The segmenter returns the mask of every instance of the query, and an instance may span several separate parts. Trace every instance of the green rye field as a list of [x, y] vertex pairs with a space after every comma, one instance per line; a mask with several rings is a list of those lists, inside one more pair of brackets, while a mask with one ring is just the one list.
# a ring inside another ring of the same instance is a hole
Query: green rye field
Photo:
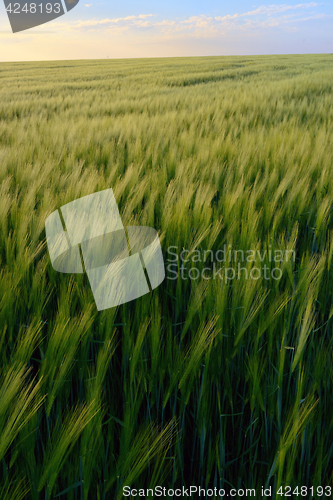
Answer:
[[[194, 484], [203, 488], [255, 488], [259, 499], [261, 486], [272, 487], [272, 498], [282, 499], [278, 488], [305, 486], [314, 488], [313, 498], [320, 498], [320, 488], [333, 484], [333, 337], [333, 55], [229, 57], [79, 61], [0, 64], [0, 500], [123, 499], [123, 488], [188, 487]], [[86, 275], [60, 274], [53, 270], [46, 245], [45, 220], [55, 210], [77, 198], [112, 187], [124, 224], [151, 226], [159, 232], [166, 268], [166, 280], [151, 293], [119, 307], [98, 312]], [[241, 276], [213, 279], [213, 264], [208, 256], [224, 248], [260, 252], [264, 261], [244, 262]], [[180, 275], [182, 260], [170, 263], [170, 246], [178, 257], [183, 249], [191, 250], [184, 276]], [[260, 264], [278, 273], [279, 279], [245, 275]], [[268, 257], [276, 252], [294, 256], [275, 262]], [[201, 274], [197, 280], [189, 277], [189, 269], [195, 266]], [[190, 259], [206, 251], [206, 261]]]

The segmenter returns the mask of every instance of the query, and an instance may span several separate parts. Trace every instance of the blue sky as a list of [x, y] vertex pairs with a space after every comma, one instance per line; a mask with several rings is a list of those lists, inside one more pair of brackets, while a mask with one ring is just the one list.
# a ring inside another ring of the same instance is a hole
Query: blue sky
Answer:
[[310, 53], [333, 53], [333, 5], [329, 2], [318, 2], [254, 3], [250, 1], [220, 2], [213, 0], [200, 1], [196, 0], [169, 0], [168, 2], [136, 1], [107, 2], [91, 0], [81, 0], [77, 6], [64, 16], [41, 26], [16, 34], [12, 34], [3, 1], [0, 0], [0, 61], [4, 61], [103, 58], [223, 55], [277, 54]]

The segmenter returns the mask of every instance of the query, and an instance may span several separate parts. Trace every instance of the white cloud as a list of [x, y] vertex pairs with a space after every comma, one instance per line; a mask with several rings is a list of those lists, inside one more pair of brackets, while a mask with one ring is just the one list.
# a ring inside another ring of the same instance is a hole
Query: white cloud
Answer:
[[[290, 32], [298, 30], [297, 23], [303, 22], [310, 19], [324, 19], [324, 15], [313, 12], [308, 16], [304, 17], [305, 10], [314, 9], [322, 4], [313, 2], [294, 5], [263, 5], [250, 11], [212, 17], [204, 15], [191, 16], [182, 20], [174, 20], [170, 19], [156, 20], [154, 14], [145, 14], [135, 15], [119, 18], [113, 18], [82, 20], [70, 22], [54, 22], [49, 24], [61, 29], [74, 32], [80, 30], [91, 31], [96, 30], [116, 34], [126, 32], [136, 33], [140, 31], [143, 33], [148, 30], [164, 36], [174, 37], [185, 36], [198, 38], [199, 37], [207, 38], [222, 35], [231, 30], [237, 30], [279, 27]], [[294, 25], [290, 26], [291, 21]]]
[[84, 21], [80, 20], [71, 22], [57, 22], [57, 21], [50, 23], [50, 25], [65, 29], [69, 31], [73, 30], [96, 29], [100, 30], [102, 28], [106, 29], [111, 28], [114, 26], [121, 26], [127, 28], [134, 26], [142, 26], [149, 25], [144, 20], [148, 18], [153, 17], [153, 14], [141, 14], [137, 16], [132, 15], [122, 18], [117, 18], [111, 19], [107, 18], [103, 19], [98, 19], [94, 18], [89, 20]]

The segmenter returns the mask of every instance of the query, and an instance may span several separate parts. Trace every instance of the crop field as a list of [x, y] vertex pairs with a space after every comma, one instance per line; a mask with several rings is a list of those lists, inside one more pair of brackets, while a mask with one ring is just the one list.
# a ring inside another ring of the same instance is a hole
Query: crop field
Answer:
[[[175, 489], [194, 485], [209, 489], [256, 489], [258, 499], [262, 487], [272, 488], [272, 498], [285, 498], [277, 492], [304, 488], [306, 498], [327, 498], [333, 478], [333, 55], [230, 57], [0, 63], [0, 500], [103, 500], [124, 498], [125, 487]], [[150, 226], [159, 232], [167, 276], [158, 288], [134, 301], [98, 312], [87, 276], [58, 273], [52, 268], [45, 235], [45, 220], [55, 210], [76, 199], [109, 188], [113, 190], [124, 225]]]

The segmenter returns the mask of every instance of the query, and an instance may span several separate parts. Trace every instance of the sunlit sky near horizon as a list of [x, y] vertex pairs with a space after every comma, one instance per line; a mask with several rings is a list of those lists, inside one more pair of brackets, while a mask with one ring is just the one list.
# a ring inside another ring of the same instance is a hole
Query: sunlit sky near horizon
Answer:
[[311, 2], [301, 3], [293, 2], [269, 4], [260, 3], [254, 4], [250, 1], [222, 2], [214, 0], [184, 0], [163, 2], [141, 1], [102, 2], [91, 0], [81, 0], [77, 6], [64, 16], [38, 27], [18, 33], [12, 34], [3, 0], [0, 0], [0, 61], [16, 61], [121, 58], [180, 56], [277, 54], [333, 53], [333, 5], [329, 2]]

